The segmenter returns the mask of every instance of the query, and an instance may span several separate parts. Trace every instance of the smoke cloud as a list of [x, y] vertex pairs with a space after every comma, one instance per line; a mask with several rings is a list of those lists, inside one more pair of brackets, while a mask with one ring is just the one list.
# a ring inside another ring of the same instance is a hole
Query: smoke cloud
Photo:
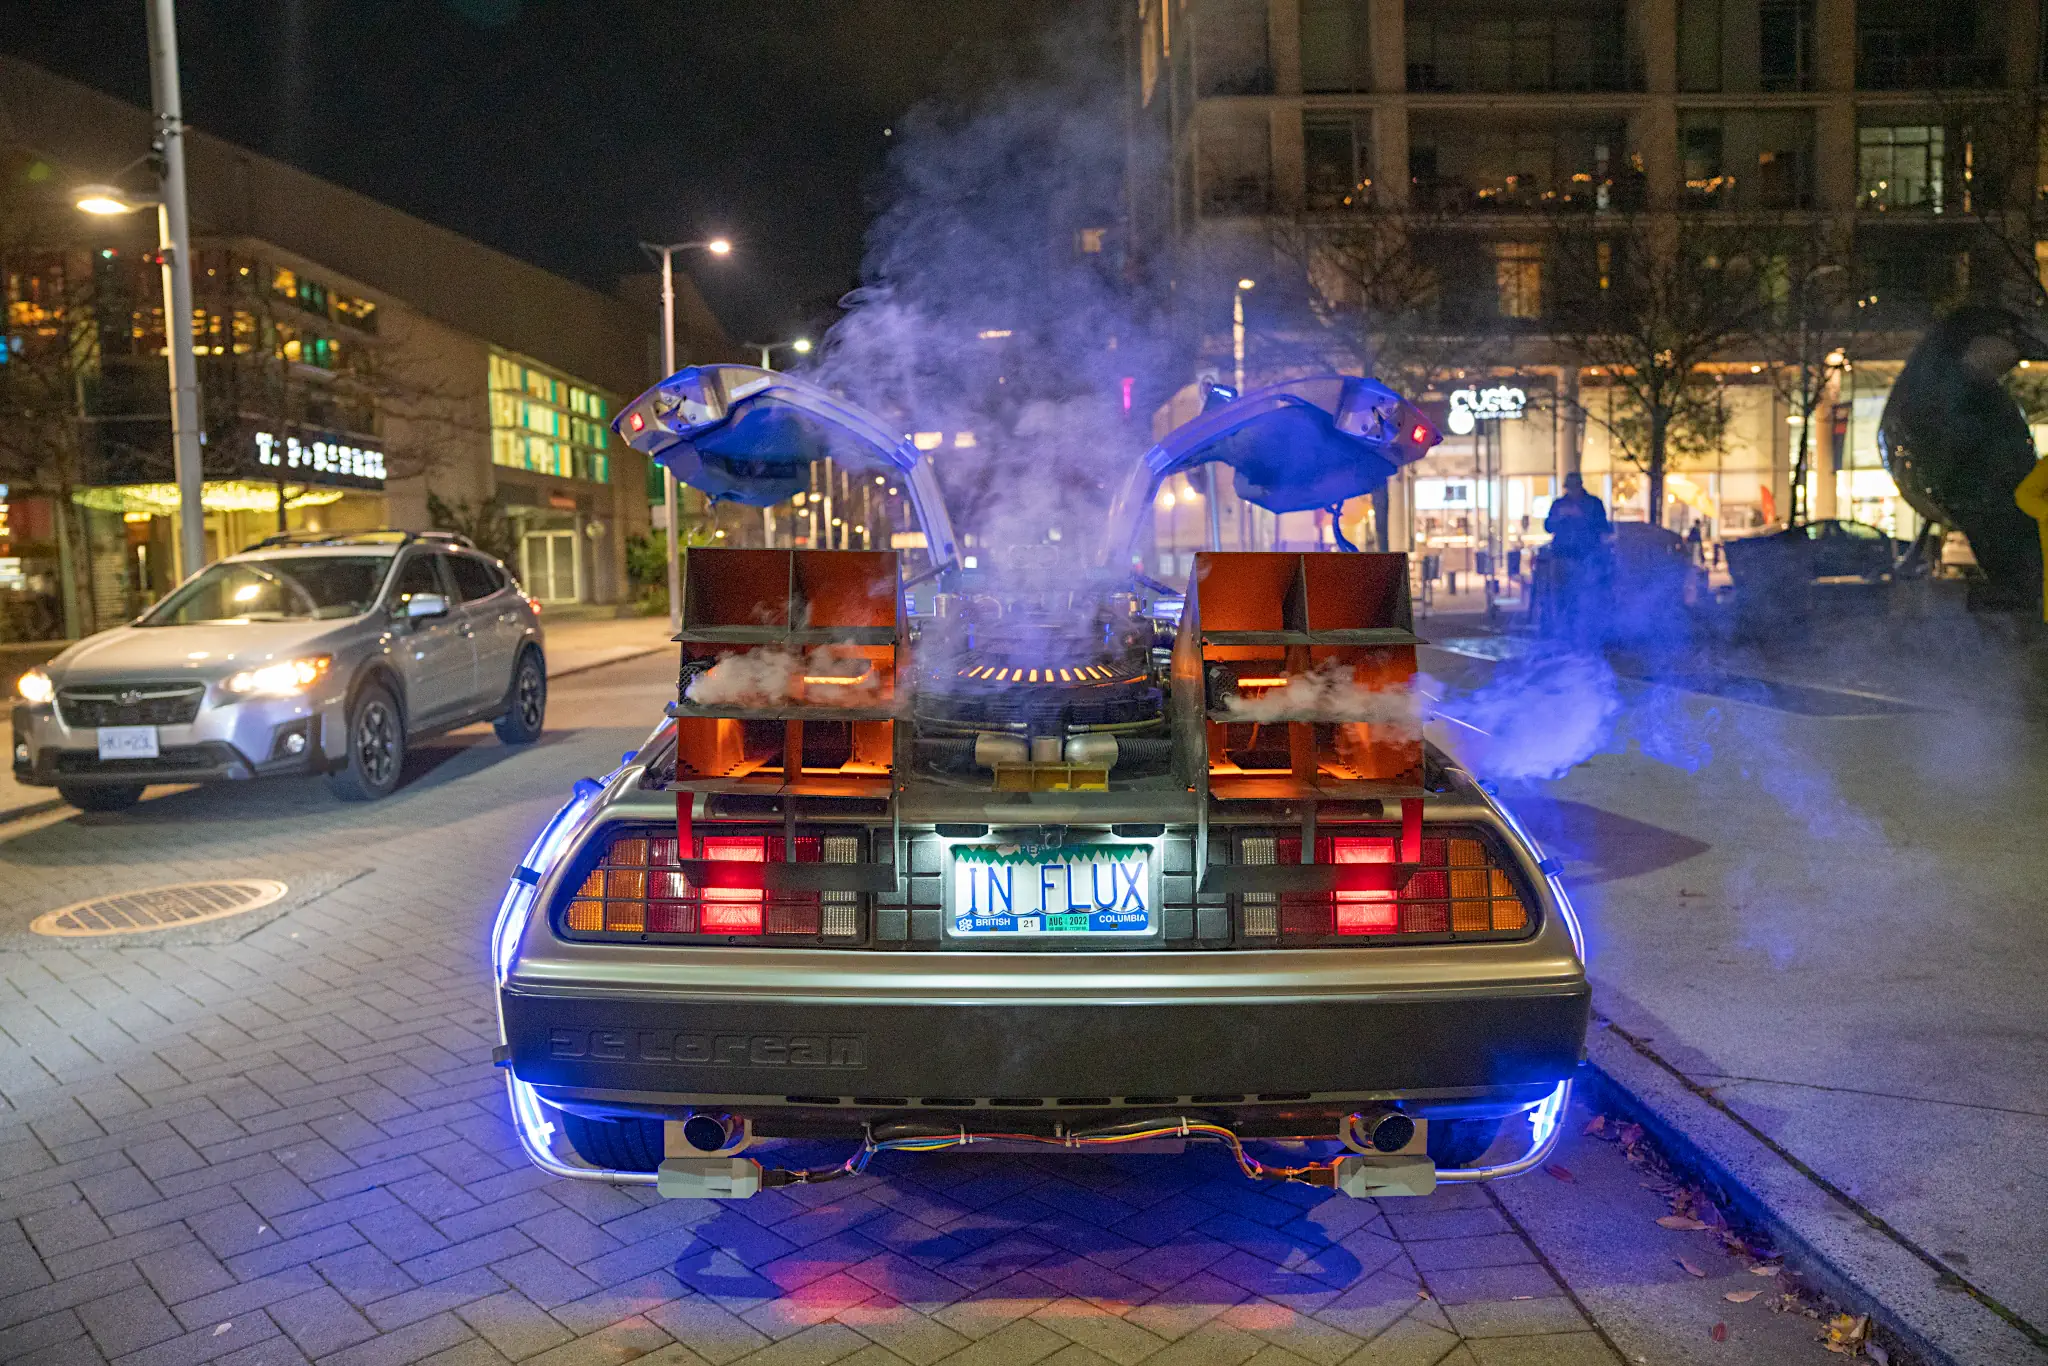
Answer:
[[1349, 666], [1333, 660], [1310, 672], [1290, 677], [1286, 685], [1269, 689], [1255, 697], [1227, 696], [1224, 707], [1230, 720], [1252, 722], [1312, 721], [1398, 725], [1413, 731], [1420, 726], [1419, 701], [1411, 688], [1371, 689], [1357, 683]]
[[1442, 721], [1432, 735], [1467, 769], [1485, 779], [1516, 781], [1556, 778], [1608, 746], [1621, 705], [1615, 677], [1606, 662], [1597, 656], [1567, 653], [1529, 656], [1505, 661], [1485, 685], [1462, 693], [1423, 674], [1417, 685], [1437, 703], [1431, 719]]
[[[1115, 19], [1101, 7], [1076, 7], [1017, 76], [984, 82], [970, 97], [924, 104], [896, 125], [883, 211], [870, 231], [861, 286], [843, 302], [848, 310], [829, 332], [806, 376], [942, 441], [929, 453], [957, 524], [983, 570], [1004, 575], [1007, 546], [1051, 546], [1062, 564], [1085, 564], [1113, 490], [1150, 440], [1148, 394], [1168, 371], [1145, 284], [1137, 278], [1123, 229], [1126, 138]], [[1126, 407], [1127, 380], [1142, 399]]]
[[865, 659], [840, 656], [821, 646], [803, 654], [775, 647], [723, 655], [711, 668], [691, 679], [684, 693], [688, 702], [701, 706], [769, 708], [794, 704], [807, 706], [874, 707], [882, 696], [882, 674]]

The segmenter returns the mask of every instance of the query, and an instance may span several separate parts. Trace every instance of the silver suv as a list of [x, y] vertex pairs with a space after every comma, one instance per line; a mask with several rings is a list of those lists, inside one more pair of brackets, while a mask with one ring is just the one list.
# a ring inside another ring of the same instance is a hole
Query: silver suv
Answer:
[[339, 797], [356, 800], [382, 798], [398, 786], [408, 739], [489, 719], [505, 743], [530, 743], [542, 733], [546, 701], [546, 672], [538, 611], [502, 564], [455, 536], [398, 532], [282, 534], [207, 567], [134, 622], [88, 637], [19, 679], [12, 714], [16, 781], [56, 788], [65, 801], [84, 810], [123, 810], [138, 801], [146, 785], [326, 773]]

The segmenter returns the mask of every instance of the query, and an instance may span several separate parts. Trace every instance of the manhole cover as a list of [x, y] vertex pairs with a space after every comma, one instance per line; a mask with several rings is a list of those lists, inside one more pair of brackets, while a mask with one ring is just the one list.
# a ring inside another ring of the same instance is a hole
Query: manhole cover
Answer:
[[287, 893], [287, 885], [276, 881], [249, 879], [172, 885], [100, 897], [48, 912], [34, 920], [29, 927], [34, 934], [57, 937], [88, 937], [172, 929], [246, 913], [275, 902]]

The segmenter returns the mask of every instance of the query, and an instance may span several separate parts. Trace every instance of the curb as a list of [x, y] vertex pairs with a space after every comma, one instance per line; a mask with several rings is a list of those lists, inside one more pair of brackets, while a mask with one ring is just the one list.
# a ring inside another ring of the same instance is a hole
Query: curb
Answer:
[[585, 673], [620, 663], [661, 653], [671, 648], [672, 642], [664, 642], [660, 645], [641, 649], [635, 649], [628, 653], [609, 657], [548, 673], [549, 681]]
[[1643, 1126], [1674, 1159], [1715, 1186], [1735, 1213], [1766, 1231], [1796, 1270], [1843, 1308], [1868, 1315], [1912, 1354], [1941, 1366], [2048, 1361], [2048, 1345], [1995, 1300], [1961, 1278], [1711, 1097], [1640, 1041], [1597, 1017], [1587, 1040], [1588, 1064], [1600, 1092], [1615, 1110]]

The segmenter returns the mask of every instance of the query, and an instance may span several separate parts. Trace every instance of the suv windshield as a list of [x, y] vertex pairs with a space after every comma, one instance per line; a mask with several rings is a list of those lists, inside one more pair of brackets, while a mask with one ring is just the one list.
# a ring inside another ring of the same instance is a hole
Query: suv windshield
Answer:
[[138, 625], [161, 626], [235, 620], [335, 619], [356, 616], [370, 610], [394, 557], [382, 555], [297, 557], [214, 564], [145, 615]]

